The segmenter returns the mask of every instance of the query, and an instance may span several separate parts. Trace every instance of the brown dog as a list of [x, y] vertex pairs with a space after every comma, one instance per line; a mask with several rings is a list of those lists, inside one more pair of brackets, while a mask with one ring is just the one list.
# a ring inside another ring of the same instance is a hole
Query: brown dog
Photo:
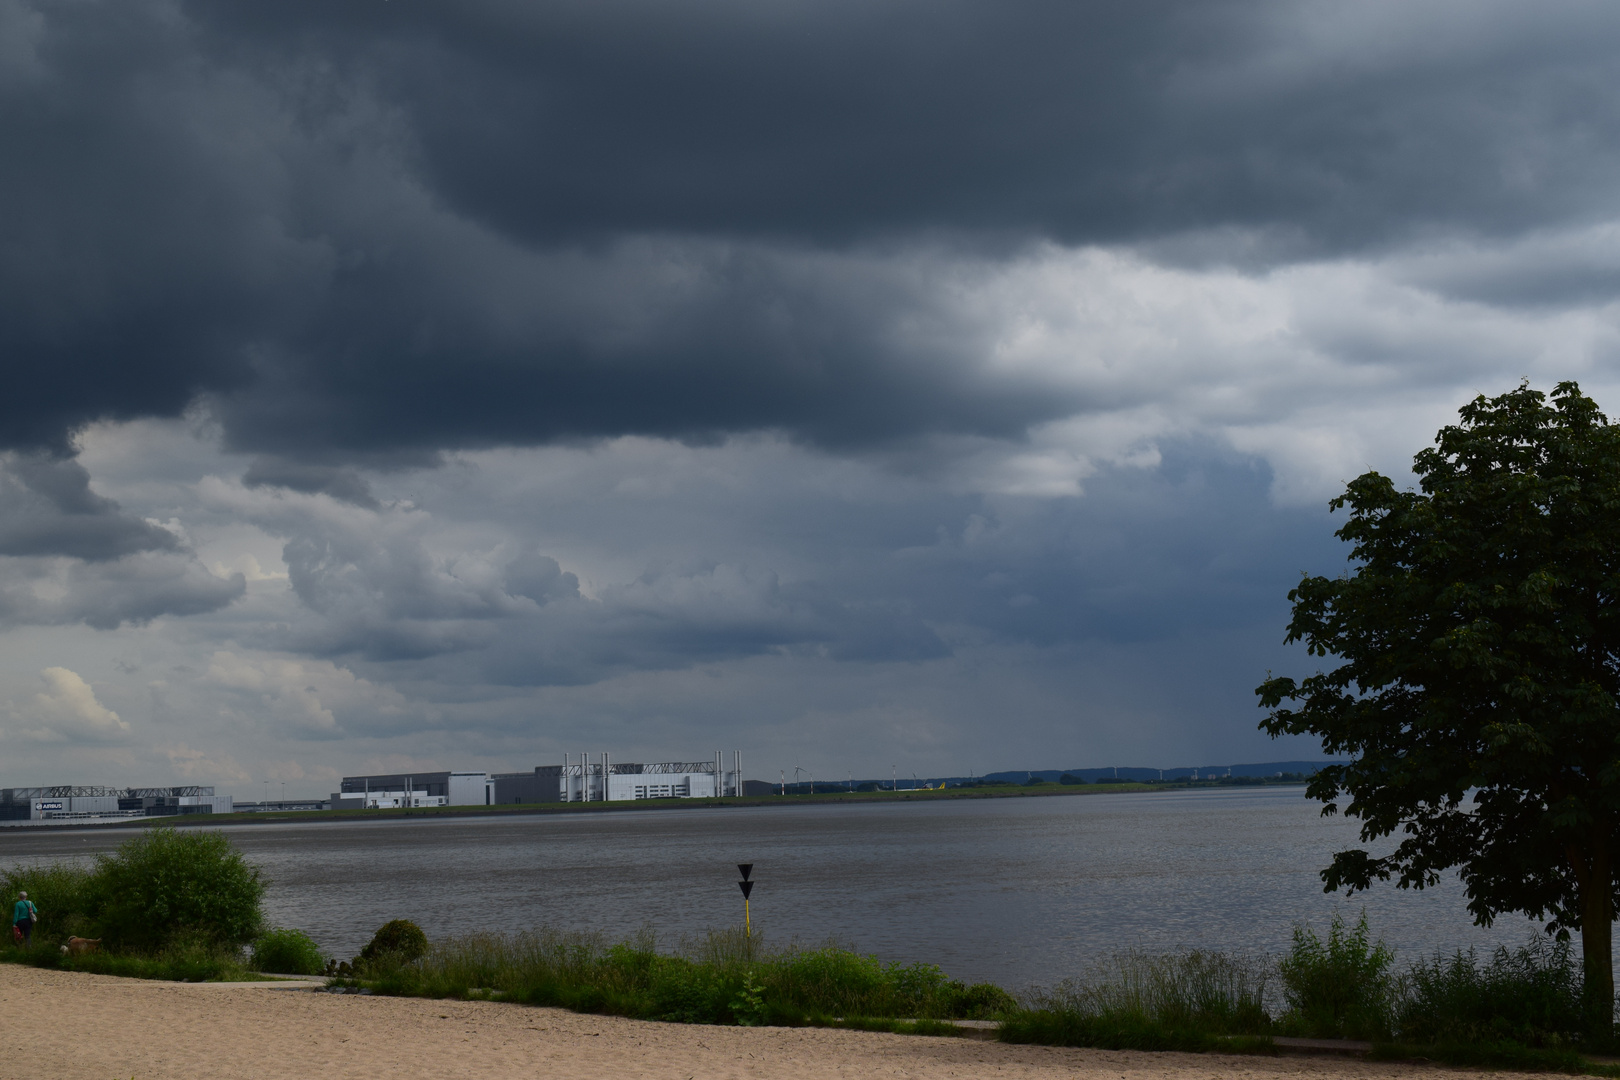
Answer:
[[102, 939], [90, 939], [73, 936], [68, 939], [67, 945], [62, 946], [62, 952], [71, 956], [77, 956], [100, 951], [100, 946]]

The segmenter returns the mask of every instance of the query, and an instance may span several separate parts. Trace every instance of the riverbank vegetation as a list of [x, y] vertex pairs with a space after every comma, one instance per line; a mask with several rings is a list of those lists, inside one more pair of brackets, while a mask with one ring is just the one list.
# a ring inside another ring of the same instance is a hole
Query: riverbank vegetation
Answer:
[[[158, 827], [144, 830], [90, 865], [61, 863], [15, 867], [0, 875], [0, 887], [9, 901], [25, 890], [40, 913], [29, 947], [0, 947], [0, 960], [110, 975], [195, 981], [239, 980], [255, 977], [250, 963], [268, 961], [304, 964], [287, 973], [318, 973], [325, 964], [313, 942], [299, 933], [266, 928], [261, 910], [265, 883], [259, 870], [247, 862], [223, 834]], [[96, 941], [94, 950], [72, 956], [63, 950], [73, 936]], [[258, 944], [251, 958], [244, 956], [244, 947]]]
[[480, 935], [444, 939], [414, 958], [384, 951], [345, 970], [335, 984], [399, 995], [498, 1000], [663, 1021], [718, 1024], [833, 1025], [939, 1034], [965, 1034], [953, 1020], [996, 1020], [1002, 1041], [1135, 1050], [1276, 1052], [1275, 1037], [1365, 1040], [1378, 1057], [1427, 1057], [1456, 1064], [1620, 1075], [1581, 1057], [1583, 1051], [1607, 1049], [1583, 1035], [1581, 969], [1566, 943], [1541, 938], [1483, 959], [1471, 953], [1433, 957], [1397, 970], [1393, 952], [1374, 940], [1364, 918], [1353, 926], [1335, 918], [1324, 937], [1301, 925], [1286, 957], [1247, 957], [1203, 950], [1169, 956], [1132, 950], [1110, 957], [1085, 977], [1017, 997], [992, 984], [963, 985], [929, 964], [887, 964], [836, 945], [774, 949], [737, 931], [714, 932], [663, 949], [650, 930], [617, 944], [598, 935], [542, 930], [512, 936]]
[[430, 997], [483, 997], [643, 1019], [693, 1023], [801, 1026], [807, 1024], [988, 1019], [1017, 1006], [1011, 995], [989, 984], [970, 986], [948, 979], [937, 966], [888, 964], [839, 946], [770, 948], [761, 937], [736, 930], [716, 931], [663, 948], [650, 930], [615, 944], [596, 934], [540, 930], [511, 936], [487, 934], [451, 938], [433, 944], [421, 958], [401, 963], [398, 956], [356, 961], [353, 983], [377, 992]]
[[[1582, 968], [1568, 943], [1540, 936], [1521, 948], [1423, 958], [1400, 967], [1363, 918], [1352, 926], [1335, 917], [1323, 935], [1299, 925], [1289, 952], [1278, 959], [1202, 951], [1165, 955], [1132, 950], [1106, 958], [1086, 976], [1016, 996], [992, 984], [965, 985], [930, 964], [885, 963], [835, 943], [777, 947], [735, 928], [668, 943], [649, 930], [617, 943], [597, 934], [542, 929], [517, 935], [477, 934], [432, 941], [408, 919], [387, 922], [353, 960], [337, 964], [300, 930], [266, 927], [261, 908], [265, 881], [222, 834], [158, 828], [145, 831], [90, 865], [19, 866], [0, 875], [6, 894], [27, 890], [41, 912], [31, 948], [0, 948], [0, 960], [103, 974], [193, 981], [255, 978], [255, 973], [328, 974], [331, 987], [410, 996], [498, 1000], [670, 1022], [753, 1025], [831, 1025], [922, 1034], [964, 1034], [960, 1021], [994, 1021], [1003, 1041], [1138, 1050], [1275, 1052], [1274, 1037], [1364, 1040], [1378, 1057], [1420, 1056], [1455, 1064], [1620, 1075], [1580, 1055], [1612, 1049], [1614, 1039], [1591, 1036]], [[62, 947], [71, 936], [100, 939], [100, 951], [68, 956]]]
[[1392, 951], [1373, 939], [1364, 917], [1353, 926], [1335, 918], [1324, 939], [1305, 926], [1297, 927], [1291, 952], [1279, 959], [1195, 952], [1173, 957], [1130, 952], [1112, 958], [1089, 976], [1028, 997], [1005, 1017], [1000, 1036], [1006, 1041], [1138, 1050], [1267, 1051], [1274, 1036], [1366, 1041], [1375, 1057], [1421, 1057], [1462, 1065], [1620, 1075], [1613, 1067], [1593, 1065], [1582, 1052], [1610, 1052], [1613, 1043], [1586, 1035], [1581, 966], [1567, 943], [1540, 936], [1519, 949], [1500, 948], [1485, 959], [1472, 952], [1421, 959], [1400, 970]]

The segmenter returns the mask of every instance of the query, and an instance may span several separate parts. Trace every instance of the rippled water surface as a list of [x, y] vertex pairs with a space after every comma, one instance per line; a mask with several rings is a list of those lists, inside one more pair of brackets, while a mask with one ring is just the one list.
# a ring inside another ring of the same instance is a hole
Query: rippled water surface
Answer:
[[[336, 955], [351, 955], [390, 917], [414, 918], [433, 936], [476, 930], [515, 930], [545, 924], [626, 934], [648, 923], [669, 938], [742, 919], [735, 862], [754, 862], [753, 921], [773, 940], [842, 940], [887, 959], [937, 962], [955, 977], [1019, 987], [1049, 983], [1084, 970], [1095, 955], [1128, 946], [1283, 952], [1298, 919], [1322, 926], [1337, 907], [1354, 917], [1364, 905], [1375, 929], [1403, 955], [1524, 941], [1534, 927], [1522, 919], [1505, 920], [1488, 932], [1472, 926], [1455, 882], [1418, 894], [1384, 886], [1350, 901], [1323, 895], [1317, 874], [1333, 851], [1355, 843], [1353, 823], [1319, 817], [1319, 807], [1291, 788], [859, 804], [677, 809], [536, 816], [229, 826], [223, 830], [271, 879], [266, 908], [278, 924], [303, 928]], [[118, 845], [126, 830], [0, 829], [0, 865], [90, 856]]]

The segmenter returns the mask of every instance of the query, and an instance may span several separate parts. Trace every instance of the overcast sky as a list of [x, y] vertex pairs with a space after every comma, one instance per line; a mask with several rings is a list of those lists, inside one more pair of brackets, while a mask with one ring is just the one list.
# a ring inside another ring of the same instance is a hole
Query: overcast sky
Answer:
[[1409, 479], [1409, 461], [1472, 395], [1570, 379], [1620, 413], [1620, 11], [1611, 3], [968, 0], [516, 0], [184, 3], [165, 0], [0, 1], [0, 784], [210, 782], [233, 794], [325, 794], [340, 774], [400, 768], [528, 768], [587, 750], [625, 760], [702, 759], [738, 747], [750, 776], [943, 775], [1038, 767], [1208, 764], [1317, 756], [1315, 745], [1264, 739], [1252, 690], [1270, 669], [1305, 674], [1310, 662], [1281, 644], [1292, 583], [1346, 565], [1326, 501], [1369, 467]]

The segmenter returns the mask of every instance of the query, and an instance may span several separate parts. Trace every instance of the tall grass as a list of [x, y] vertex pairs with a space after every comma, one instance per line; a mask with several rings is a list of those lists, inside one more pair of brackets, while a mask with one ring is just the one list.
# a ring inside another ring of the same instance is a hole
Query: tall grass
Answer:
[[1320, 1038], [1387, 1039], [1391, 1036], [1400, 984], [1390, 974], [1395, 954], [1380, 941], [1373, 942], [1365, 911], [1351, 928], [1338, 912], [1333, 915], [1325, 941], [1304, 923], [1295, 927], [1291, 952], [1278, 963], [1287, 1009], [1281, 1021], [1286, 1032]]
[[1271, 1019], [1265, 1007], [1268, 984], [1274, 977], [1274, 965], [1268, 959], [1202, 951], [1173, 956], [1128, 950], [1105, 959], [1087, 978], [1063, 982], [1054, 990], [1030, 994], [1025, 1007], [1006, 1019], [1001, 1032], [1004, 1041], [1146, 1050], [1208, 1050], [1220, 1036], [1261, 1035], [1271, 1030]]
[[1568, 1047], [1580, 1041], [1583, 1033], [1582, 970], [1568, 942], [1538, 937], [1514, 951], [1500, 946], [1483, 966], [1473, 951], [1414, 963], [1402, 981], [1397, 1027], [1404, 1042], [1441, 1045], [1511, 1042], [1538, 1048]]
[[1574, 1052], [1584, 1036], [1581, 968], [1568, 943], [1537, 936], [1519, 949], [1498, 948], [1485, 962], [1472, 952], [1420, 960], [1397, 972], [1393, 951], [1374, 939], [1364, 915], [1353, 926], [1336, 917], [1321, 937], [1306, 926], [1296, 928], [1291, 952], [1277, 961], [1198, 951], [1175, 956], [1126, 951], [1101, 962], [1085, 979], [1066, 982], [1051, 991], [1026, 995], [1021, 1008], [1008, 1014], [1001, 1036], [1009, 1041], [1124, 1049], [1197, 1051], [1241, 1047], [1247, 1037], [1268, 1042], [1271, 1034], [1362, 1039], [1384, 1044], [1390, 1053], [1419, 1046], [1424, 1055], [1456, 1064], [1564, 1070], [1580, 1063]]
[[833, 944], [813, 949], [767, 947], [760, 937], [729, 930], [711, 932], [663, 952], [650, 930], [615, 944], [599, 935], [542, 929], [513, 936], [489, 934], [455, 937], [435, 944], [419, 961], [368, 971], [367, 984], [381, 992], [415, 996], [462, 997], [489, 994], [508, 1000], [645, 1019], [698, 1023], [791, 1025], [861, 1018], [941, 1019], [986, 1017], [1014, 1006], [1011, 997], [989, 985], [969, 987], [949, 979], [935, 966], [887, 964]]

